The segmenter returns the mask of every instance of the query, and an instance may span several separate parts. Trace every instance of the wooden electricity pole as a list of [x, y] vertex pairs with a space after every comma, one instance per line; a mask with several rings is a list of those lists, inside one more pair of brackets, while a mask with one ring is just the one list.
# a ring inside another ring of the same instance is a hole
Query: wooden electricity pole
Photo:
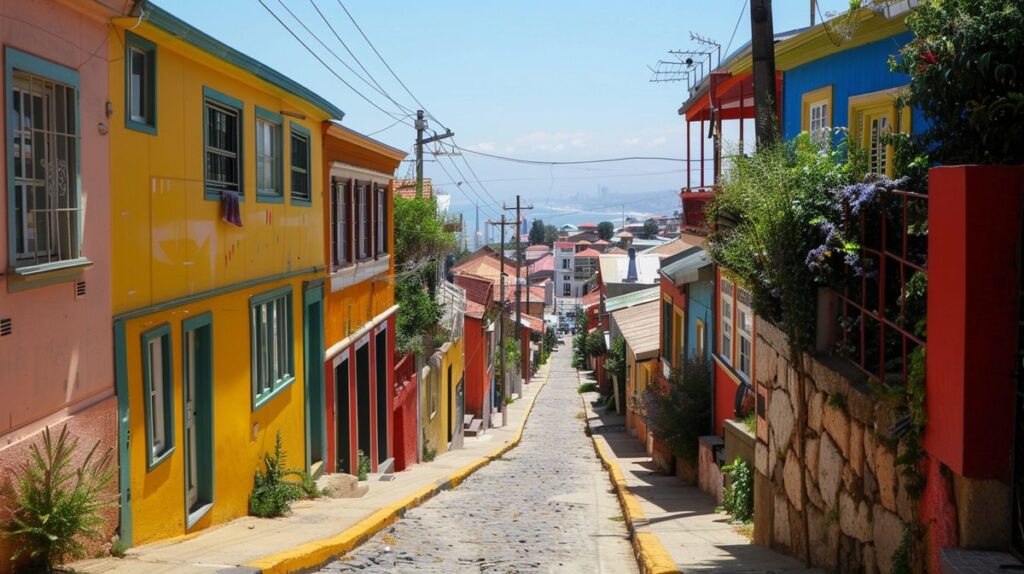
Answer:
[[518, 222], [507, 222], [506, 217], [503, 213], [499, 222], [487, 221], [490, 225], [500, 226], [500, 236], [499, 309], [498, 319], [499, 355], [501, 377], [500, 398], [500, 410], [502, 417], [502, 426], [507, 425], [507, 406], [506, 402], [508, 385], [507, 379], [504, 318], [505, 314], [505, 258], [504, 254], [505, 248], [505, 226], [510, 225], [518, 225]]
[[423, 148], [424, 144], [435, 142], [454, 136], [454, 133], [447, 129], [445, 134], [438, 134], [428, 138], [423, 137], [424, 132], [427, 128], [427, 122], [423, 110], [418, 110], [415, 122], [415, 127], [417, 132], [416, 145], [416, 197], [420, 199], [423, 195]]
[[[521, 317], [521, 249], [521, 229], [517, 228], [521, 224], [522, 218], [521, 214], [522, 210], [529, 210], [533, 209], [533, 205], [525, 206], [521, 205], [521, 197], [517, 194], [515, 208], [502, 205], [505, 210], [514, 210], [516, 213], [516, 233], [515, 237], [516, 251], [516, 290], [515, 294], [516, 308], [516, 339], [520, 349], [520, 367], [523, 375], [527, 375], [526, 371], [527, 357], [522, 352], [522, 348], [521, 334], [522, 330]], [[529, 288], [527, 281], [527, 293]]]
[[751, 44], [753, 68], [753, 81], [755, 112], [755, 130], [757, 147], [761, 148], [778, 140], [778, 123], [775, 110], [777, 104], [774, 38], [771, 0], [750, 0], [750, 13], [752, 37]]

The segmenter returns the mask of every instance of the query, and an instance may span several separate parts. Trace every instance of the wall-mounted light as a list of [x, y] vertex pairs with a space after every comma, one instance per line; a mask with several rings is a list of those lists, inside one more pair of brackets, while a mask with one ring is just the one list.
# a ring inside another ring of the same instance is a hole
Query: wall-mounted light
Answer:
[[280, 113], [281, 115], [295, 118], [304, 120], [306, 119], [306, 115], [299, 112], [292, 111], [288, 110], [281, 110]]

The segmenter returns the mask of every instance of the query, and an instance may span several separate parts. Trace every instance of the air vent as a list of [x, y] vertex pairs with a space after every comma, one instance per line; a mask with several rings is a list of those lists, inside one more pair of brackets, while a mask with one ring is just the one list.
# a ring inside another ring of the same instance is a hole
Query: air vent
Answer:
[[11, 318], [4, 318], [0, 320], [0, 337], [5, 337], [9, 336], [13, 333], [12, 322]]
[[75, 282], [75, 298], [79, 299], [83, 298], [86, 294], [86, 280], [79, 280]]

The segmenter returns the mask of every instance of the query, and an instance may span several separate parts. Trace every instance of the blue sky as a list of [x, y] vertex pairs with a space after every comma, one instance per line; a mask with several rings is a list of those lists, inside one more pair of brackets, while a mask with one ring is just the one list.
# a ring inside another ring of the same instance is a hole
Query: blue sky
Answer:
[[[542, 1], [396, 1], [344, 0], [347, 8], [397, 74], [433, 115], [455, 132], [459, 146], [528, 159], [556, 161], [639, 155], [685, 157], [683, 122], [676, 112], [684, 97], [684, 84], [650, 83], [648, 67], [670, 50], [691, 48], [690, 31], [728, 44], [744, 0]], [[567, 167], [527, 166], [467, 155], [425, 163], [425, 174], [453, 195], [453, 204], [483, 203], [485, 213], [496, 213], [491, 198], [504, 202], [518, 193], [533, 203], [597, 204], [598, 187], [639, 199], [671, 193], [683, 183], [682, 163], [636, 162]], [[347, 88], [298, 44], [256, 0], [164, 0], [160, 5], [204, 31], [309, 86], [347, 112], [343, 123], [363, 133], [376, 132], [396, 122]], [[377, 58], [335, 0], [313, 0], [361, 62], [392, 98], [411, 109], [418, 107]], [[337, 72], [371, 100], [396, 115], [400, 113], [395, 105], [355, 77], [293, 21], [278, 0], [264, 1]], [[360, 70], [315, 11], [310, 0], [282, 0], [322, 40], [354, 68]], [[775, 0], [774, 13], [776, 32], [809, 24], [808, 0]], [[415, 138], [413, 129], [399, 124], [373, 136], [393, 146], [409, 150]], [[750, 39], [749, 15], [744, 13], [731, 47], [733, 51]], [[848, 0], [819, 0], [822, 13], [837, 12], [848, 5]], [[468, 160], [482, 184], [477, 184], [463, 160]], [[452, 161], [463, 170], [464, 178], [455, 171]]]

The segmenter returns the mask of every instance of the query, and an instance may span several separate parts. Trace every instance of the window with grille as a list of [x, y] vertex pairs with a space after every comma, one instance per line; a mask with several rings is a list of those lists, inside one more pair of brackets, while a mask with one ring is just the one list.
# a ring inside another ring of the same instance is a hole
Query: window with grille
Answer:
[[13, 172], [13, 212], [9, 214], [8, 224], [13, 228], [14, 245], [12, 266], [16, 268], [79, 259], [81, 255], [80, 239], [82, 216], [78, 183], [80, 137], [78, 131], [79, 118], [77, 86], [15, 68], [11, 74], [12, 82], [8, 88], [9, 108], [9, 124]]
[[294, 361], [293, 357], [291, 291], [287, 287], [252, 299], [250, 307], [252, 362], [252, 385], [253, 407], [257, 408], [267, 401], [280, 389], [294, 380]]
[[722, 278], [720, 292], [720, 322], [721, 342], [719, 350], [719, 356], [726, 362], [730, 364], [734, 361], [732, 360], [733, 340], [733, 284], [729, 281]]
[[868, 139], [868, 147], [869, 171], [876, 174], [883, 175], [887, 173], [888, 160], [887, 155], [886, 145], [883, 140], [884, 136], [890, 131], [888, 117], [883, 116], [869, 116], [868, 121], [869, 126], [867, 135]]
[[[257, 118], [255, 123], [256, 133], [256, 167], [257, 199], [279, 200], [283, 197], [281, 181], [282, 152], [281, 145], [281, 123], [262, 116]], [[256, 114], [261, 114], [259, 109]]]
[[165, 324], [142, 335], [142, 354], [147, 446], [147, 462], [149, 467], [156, 466], [174, 447], [173, 409], [172, 354], [170, 337], [171, 333], [170, 327]]
[[225, 98], [214, 98], [208, 90], [205, 102], [205, 146], [204, 159], [205, 187], [208, 194], [217, 197], [224, 191], [242, 194], [242, 158], [241, 154], [242, 120], [242, 113], [240, 101], [237, 106], [227, 103]]
[[291, 183], [291, 196], [294, 203], [303, 203], [307, 205], [311, 203], [310, 144], [309, 135], [296, 130], [294, 125], [291, 134], [291, 157], [290, 161]]

